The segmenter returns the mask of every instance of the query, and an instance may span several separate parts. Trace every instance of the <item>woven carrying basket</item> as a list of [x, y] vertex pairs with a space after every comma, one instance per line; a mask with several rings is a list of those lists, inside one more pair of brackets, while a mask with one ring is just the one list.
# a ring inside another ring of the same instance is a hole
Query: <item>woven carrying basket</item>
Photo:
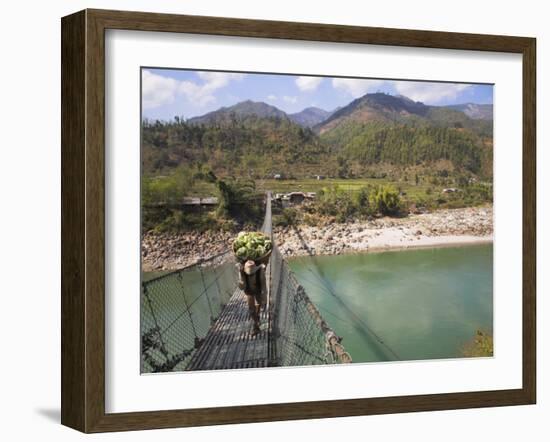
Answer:
[[[252, 260], [257, 264], [255, 265], [263, 264], [267, 265], [272, 252], [272, 249], [265, 254], [259, 258]], [[235, 255], [237, 260], [242, 263], [246, 262], [249, 258], [240, 258]], [[267, 236], [261, 232], [250, 232], [253, 233], [258, 233]]]

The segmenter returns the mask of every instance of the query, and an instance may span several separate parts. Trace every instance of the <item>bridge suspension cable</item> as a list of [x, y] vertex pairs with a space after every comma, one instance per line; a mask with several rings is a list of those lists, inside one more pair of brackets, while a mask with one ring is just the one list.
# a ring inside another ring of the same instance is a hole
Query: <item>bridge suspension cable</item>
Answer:
[[338, 302], [341, 307], [346, 310], [347, 314], [358, 324], [365, 330], [373, 336], [380, 345], [384, 346], [391, 355], [397, 360], [402, 360], [398, 355], [371, 327], [350, 308], [332, 288], [326, 282], [323, 278], [315, 273], [311, 267], [308, 267], [308, 271], [312, 273], [313, 276], [317, 277], [323, 286], [323, 290], [327, 293], [333, 296]]
[[[275, 241], [273, 241], [273, 249], [270, 261], [270, 321], [271, 325], [270, 348], [270, 365], [281, 366], [311, 365], [331, 363], [344, 363], [351, 362], [351, 357], [341, 344], [341, 340], [326, 322], [280, 253]], [[269, 233], [271, 236], [271, 192], [268, 192], [264, 227], [269, 226]]]
[[[396, 360], [402, 360], [394, 349], [381, 338], [379, 334], [374, 331], [363, 319], [356, 314], [354, 310], [350, 307], [346, 303], [327, 280], [322, 275], [322, 271], [313, 259], [312, 263], [316, 268], [316, 272], [309, 266], [307, 266], [308, 271], [319, 281], [322, 286], [324, 291], [329, 294], [337, 301], [341, 308], [345, 310], [347, 315], [354, 321], [356, 327], [368, 336], [372, 337]], [[309, 248], [299, 232], [295, 227], [295, 232], [302, 243], [302, 245], [308, 253], [311, 258], [315, 257], [311, 253]]]

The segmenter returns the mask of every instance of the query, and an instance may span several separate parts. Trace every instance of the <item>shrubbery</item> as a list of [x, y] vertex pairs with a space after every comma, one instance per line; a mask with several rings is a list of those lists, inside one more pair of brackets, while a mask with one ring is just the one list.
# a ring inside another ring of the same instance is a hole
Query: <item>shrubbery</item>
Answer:
[[191, 213], [186, 213], [182, 210], [170, 210], [170, 214], [153, 226], [155, 230], [160, 232], [169, 231], [197, 231], [201, 232], [209, 230], [232, 230], [234, 226], [231, 222], [216, 217], [211, 214]]
[[[219, 181], [209, 169], [198, 167], [195, 172], [191, 167], [180, 167], [168, 176], [151, 177], [143, 176], [142, 181], [142, 227], [144, 231], [153, 229], [158, 231], [213, 230], [228, 230], [236, 228], [238, 224], [246, 225], [255, 227], [263, 218], [263, 195], [256, 191], [254, 181], [250, 180], [241, 180], [229, 178]], [[216, 211], [202, 210], [198, 212], [194, 209], [183, 206], [183, 198], [190, 195], [195, 195], [197, 191], [196, 185], [215, 182], [219, 204]]]
[[285, 227], [295, 225], [300, 221], [299, 217], [299, 213], [297, 209], [293, 208], [284, 208], [281, 213], [273, 216], [272, 220], [274, 226]]
[[219, 194], [219, 203], [217, 212], [219, 216], [224, 217], [233, 218], [239, 221], [248, 222], [257, 222], [261, 220], [263, 216], [263, 195], [256, 191], [254, 180], [225, 179], [217, 181], [217, 185]]
[[338, 222], [345, 222], [352, 219], [360, 219], [372, 216], [394, 216], [399, 214], [401, 210], [401, 198], [398, 191], [392, 186], [386, 185], [379, 186], [366, 186], [353, 193], [347, 191], [337, 186], [330, 187], [318, 193], [318, 199], [306, 209], [310, 216], [314, 214], [323, 216], [332, 217]]
[[162, 204], [177, 204], [185, 196], [194, 185], [195, 179], [192, 172], [187, 168], [183, 167], [179, 167], [171, 174], [167, 176], [151, 177], [147, 176], [143, 176], [142, 181], [141, 197], [142, 205], [146, 206]]
[[377, 212], [383, 215], [397, 215], [401, 208], [399, 192], [391, 186], [377, 186], [370, 194], [371, 203]]
[[478, 329], [474, 338], [463, 347], [462, 352], [463, 356], [468, 357], [489, 357], [493, 356], [493, 335]]

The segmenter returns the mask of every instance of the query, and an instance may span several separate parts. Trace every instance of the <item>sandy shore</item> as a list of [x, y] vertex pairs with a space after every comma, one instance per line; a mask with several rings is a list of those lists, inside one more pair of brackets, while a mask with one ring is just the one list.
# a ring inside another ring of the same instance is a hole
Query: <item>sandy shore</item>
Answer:
[[276, 230], [275, 235], [276, 241], [283, 255], [288, 257], [310, 255], [333, 255], [348, 253], [424, 247], [437, 247], [488, 243], [492, 242], [493, 229], [492, 208], [488, 207], [437, 211], [429, 214], [413, 215], [401, 219], [383, 218], [367, 222], [339, 224], [333, 224], [323, 227], [313, 227], [305, 226]]
[[[491, 207], [484, 207], [435, 211], [431, 213], [412, 215], [403, 218], [383, 218], [351, 223], [335, 223], [325, 226], [305, 226], [278, 228], [274, 231], [275, 240], [283, 256], [290, 257], [310, 255], [335, 255], [349, 253], [370, 252], [394, 249], [403, 249], [425, 247], [438, 247], [490, 243], [493, 239], [493, 212]], [[147, 233], [142, 239], [142, 262], [144, 271], [152, 271], [177, 269], [196, 262], [200, 257], [205, 258], [226, 250], [231, 243], [235, 233], [225, 232], [210, 232], [208, 233], [160, 234]]]
[[492, 235], [475, 236], [473, 235], [446, 235], [436, 236], [418, 235], [403, 230], [395, 229], [389, 229], [381, 232], [375, 231], [365, 231], [365, 235], [355, 239], [353, 233], [349, 238], [350, 242], [331, 246], [325, 246], [314, 241], [310, 243], [306, 242], [288, 240], [284, 241], [280, 248], [284, 256], [291, 257], [310, 255], [335, 255], [351, 253], [358, 253], [417, 248], [445, 247], [493, 243], [493, 239]]

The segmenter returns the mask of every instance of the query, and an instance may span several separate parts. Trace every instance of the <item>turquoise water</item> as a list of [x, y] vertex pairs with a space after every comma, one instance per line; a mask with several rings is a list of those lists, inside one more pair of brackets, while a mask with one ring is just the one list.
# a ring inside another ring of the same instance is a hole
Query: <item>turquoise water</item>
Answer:
[[295, 258], [288, 263], [328, 323], [343, 340], [343, 344], [355, 362], [370, 362], [400, 359], [405, 360], [432, 359], [460, 357], [463, 346], [472, 339], [478, 329], [492, 333], [493, 319], [493, 265], [492, 245], [423, 249], [362, 254]]

